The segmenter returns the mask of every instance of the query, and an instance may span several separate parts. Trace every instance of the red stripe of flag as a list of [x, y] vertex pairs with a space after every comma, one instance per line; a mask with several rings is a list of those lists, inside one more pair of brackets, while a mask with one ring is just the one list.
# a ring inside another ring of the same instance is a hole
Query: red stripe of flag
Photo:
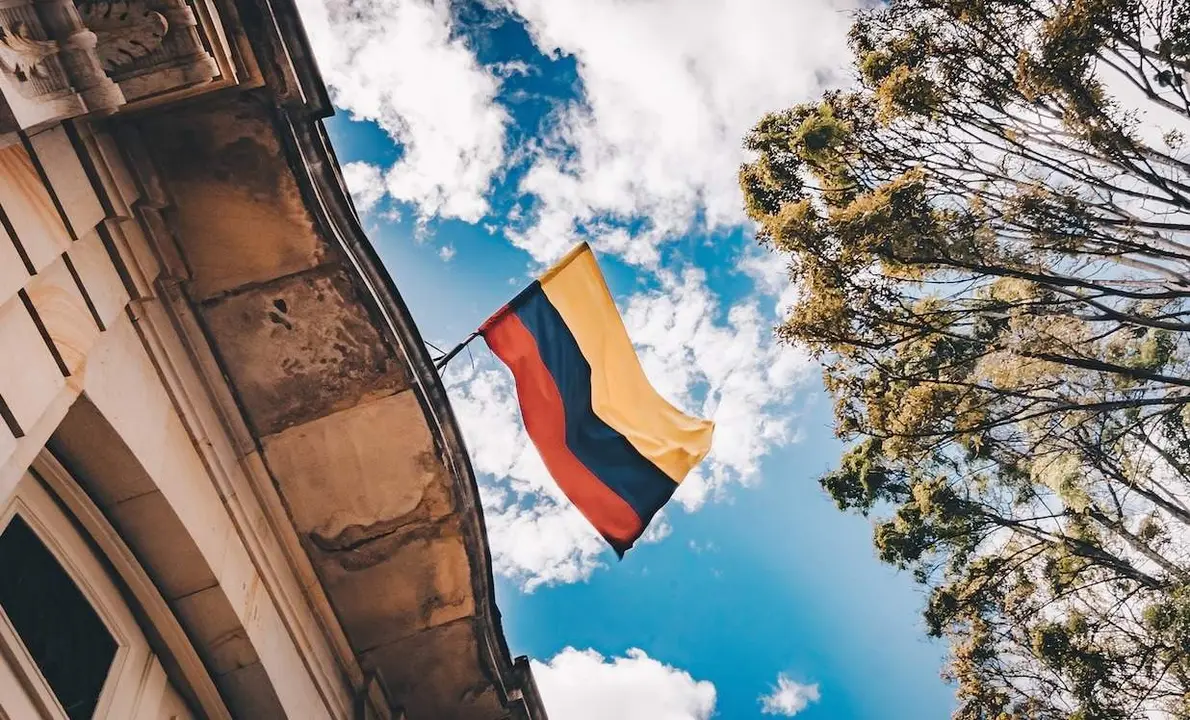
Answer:
[[538, 450], [547, 468], [565, 494], [607, 540], [620, 552], [630, 546], [643, 530], [641, 519], [628, 503], [598, 479], [596, 475], [580, 461], [567, 446], [565, 413], [562, 398], [553, 377], [543, 362], [535, 338], [515, 313], [507, 312], [485, 325], [484, 337], [491, 350], [510, 368], [514, 376], [522, 415], [528, 433]]

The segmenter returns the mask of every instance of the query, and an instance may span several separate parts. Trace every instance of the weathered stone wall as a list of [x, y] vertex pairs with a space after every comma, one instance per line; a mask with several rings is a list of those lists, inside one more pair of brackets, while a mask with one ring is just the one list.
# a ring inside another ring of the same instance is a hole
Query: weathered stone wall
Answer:
[[407, 310], [359, 226], [320, 119], [331, 107], [290, 0], [209, 0], [200, 22], [220, 71], [217, 80], [167, 91], [62, 124], [52, 118], [81, 116], [85, 108], [7, 125], [0, 106], [0, 379], [0, 499], [6, 495], [47, 444], [112, 536], [104, 551], [126, 546], [134, 559], [115, 566], [136, 597], [174, 682], [207, 717], [402, 718], [404, 709], [415, 720], [545, 720], [526, 662], [512, 662], [501, 631], [475, 478], [443, 388]]
[[[137, 156], [136, 137], [125, 129], [120, 141], [103, 131], [59, 125], [29, 137], [7, 136], [0, 151], [0, 367], [0, 499], [10, 492], [36, 454], [48, 443], [135, 554], [192, 643], [219, 692], [212, 702], [239, 717], [351, 717], [353, 676], [362, 676], [332, 621], [320, 617], [293, 559], [303, 557], [276, 497], [271, 510], [255, 486], [269, 482], [252, 443], [236, 443], [226, 412], [196, 366], [193, 339], [184, 337], [184, 306], [161, 280], [160, 248], [168, 242], [163, 214], [170, 200], [154, 191], [152, 178], [126, 164], [123, 155]], [[202, 694], [184, 677], [173, 679], [199, 704]]]
[[180, 287], [188, 298], [256, 440], [303, 547], [355, 653], [367, 669], [375, 671], [412, 718], [501, 718], [506, 704], [482, 647], [484, 627], [477, 615], [477, 582], [488, 570], [478, 539], [463, 526], [479, 509], [461, 504], [458, 483], [428, 425], [427, 413], [399, 339], [385, 323], [364, 278], [311, 208], [315, 203], [292, 168], [302, 166], [297, 148], [284, 146], [285, 130], [276, 108], [247, 93], [194, 108], [163, 113], [138, 128], [166, 192], [176, 200], [169, 214], [179, 252]]

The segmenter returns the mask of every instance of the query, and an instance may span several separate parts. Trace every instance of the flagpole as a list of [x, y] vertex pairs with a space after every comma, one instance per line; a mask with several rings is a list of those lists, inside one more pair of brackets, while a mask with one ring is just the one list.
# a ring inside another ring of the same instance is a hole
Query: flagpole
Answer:
[[535, 289], [539, 284], [535, 281], [524, 288], [477, 329], [471, 333], [461, 342], [434, 362], [434, 367], [441, 375], [441, 370], [456, 356], [473, 341], [482, 334], [484, 328], [506, 313], [516, 309], [527, 295]]
[[481, 333], [477, 330], [467, 336], [463, 341], [458, 344], [434, 363], [435, 370], [440, 373], [446, 364], [456, 356]]
[[441, 375], [441, 370], [456, 356], [482, 333], [483, 329], [504, 313], [515, 310], [530, 293], [539, 288], [541, 284], [559, 272], [578, 256], [589, 250], [589, 244], [584, 241], [574, 247], [538, 279], [528, 285], [502, 307], [478, 329], [470, 334], [461, 342], [433, 363], [435, 368]]

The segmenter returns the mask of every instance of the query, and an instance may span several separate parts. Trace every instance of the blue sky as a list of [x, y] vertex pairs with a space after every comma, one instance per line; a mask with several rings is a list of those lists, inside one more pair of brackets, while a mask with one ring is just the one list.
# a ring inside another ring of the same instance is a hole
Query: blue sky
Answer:
[[847, 4], [817, 0], [492, 0], [485, 4], [419, 0], [301, 0], [302, 14], [339, 112], [328, 127], [370, 234], [427, 339], [444, 346], [466, 335], [548, 263], [580, 239], [592, 241], [651, 379], [669, 399], [718, 423], [713, 453], [682, 488], [646, 540], [619, 563], [553, 486], [520, 425], [509, 376], [479, 341], [453, 363], [446, 377], [481, 482], [506, 633], [514, 653], [531, 655], [547, 705], [557, 719], [681, 720], [715, 718], [942, 718], [953, 706], [951, 689], [938, 678], [943, 649], [924, 640], [919, 616], [923, 598], [910, 579], [876, 562], [867, 521], [838, 513], [815, 482], [841, 452], [814, 364], [799, 350], [775, 345], [771, 330], [794, 291], [784, 282], [782, 261], [757, 249], [741, 213], [735, 177], [742, 133], [765, 111], [812, 98], [826, 86], [845, 83]]

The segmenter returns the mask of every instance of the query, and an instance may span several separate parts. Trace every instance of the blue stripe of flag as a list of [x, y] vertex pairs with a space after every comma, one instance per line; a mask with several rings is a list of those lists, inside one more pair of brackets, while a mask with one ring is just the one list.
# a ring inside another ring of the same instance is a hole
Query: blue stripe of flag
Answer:
[[595, 476], [629, 504], [646, 524], [671, 497], [677, 486], [672, 479], [639, 453], [623, 435], [606, 424], [592, 409], [591, 367], [561, 316], [537, 283], [533, 283], [536, 288], [518, 299], [514, 312], [534, 337], [543, 362], [557, 385], [565, 411], [566, 425], [566, 442], [571, 451]]

